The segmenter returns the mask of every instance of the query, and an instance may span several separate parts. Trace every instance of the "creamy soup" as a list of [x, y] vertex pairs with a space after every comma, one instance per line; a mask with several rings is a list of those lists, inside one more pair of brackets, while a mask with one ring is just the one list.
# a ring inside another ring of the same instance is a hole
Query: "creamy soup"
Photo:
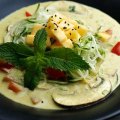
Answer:
[[[26, 7], [19, 10], [11, 14], [0, 21], [0, 26], [1, 30], [0, 35], [0, 40], [1, 44], [8, 42], [14, 42], [18, 44], [22, 42], [29, 45], [27, 46], [33, 47], [33, 41], [37, 31], [40, 29], [45, 28], [48, 34], [47, 41], [49, 36], [54, 40], [46, 43], [48, 48], [53, 49], [61, 47], [78, 50], [78, 54], [82, 56], [83, 60], [90, 65], [90, 70], [77, 70], [77, 72], [69, 71], [70, 77], [70, 83], [66, 82], [62, 77], [61, 80], [57, 80], [55, 73], [50, 79], [51, 75], [49, 78], [39, 81], [39, 83], [34, 90], [30, 90], [29, 87], [24, 87], [24, 75], [27, 70], [22, 70], [14, 67], [6, 68], [2, 67], [0, 74], [0, 93], [10, 99], [21, 104], [34, 107], [46, 109], [64, 109], [63, 106], [67, 107], [85, 105], [98, 101], [107, 96], [119, 85], [120, 69], [120, 65], [118, 64], [120, 61], [120, 57], [111, 51], [120, 38], [120, 25], [113, 19], [109, 16], [102, 12], [94, 8], [83, 5], [78, 3], [65, 1], [59, 1], [55, 2], [50, 2], [40, 3], [40, 7], [35, 15], [34, 13], [38, 5], [37, 4]], [[26, 34], [21, 33], [21, 36], [17, 36], [23, 25], [22, 21], [28, 18], [29, 24], [23, 32]], [[86, 51], [83, 51], [84, 48], [89, 49], [86, 56]], [[36, 19], [29, 19], [33, 14]], [[91, 41], [88, 45], [84, 41], [88, 42], [90, 37]], [[66, 41], [60, 42], [63, 40], [63, 36], [65, 36]], [[56, 32], [56, 25], [59, 31], [60, 32]], [[56, 74], [58, 73], [63, 75], [63, 73], [59, 73], [57, 70]], [[32, 30], [26, 32], [26, 29]], [[67, 73], [65, 70], [65, 74], [68, 75]], [[72, 29], [75, 29], [74, 33]], [[101, 42], [97, 43], [97, 40]], [[78, 47], [75, 46], [77, 43]], [[95, 54], [97, 56], [92, 56]], [[48, 75], [50, 73], [47, 71]], [[93, 59], [89, 59], [92, 57]], [[54, 21], [54, 23], [51, 22]], [[77, 26], [77, 28], [74, 27]]]

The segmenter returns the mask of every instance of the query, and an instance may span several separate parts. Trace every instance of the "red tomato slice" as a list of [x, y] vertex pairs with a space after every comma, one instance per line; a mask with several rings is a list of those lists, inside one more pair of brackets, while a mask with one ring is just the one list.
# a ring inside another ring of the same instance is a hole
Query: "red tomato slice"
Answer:
[[0, 61], [0, 68], [5, 68], [10, 69], [14, 66], [6, 62], [2, 61]]
[[0, 71], [2, 71], [6, 73], [8, 73], [9, 69], [13, 68], [14, 66], [6, 62], [2, 61], [0, 61]]
[[47, 74], [49, 79], [57, 80], [62, 79], [66, 79], [66, 76], [64, 72], [62, 71], [51, 68], [47, 68], [46, 70], [46, 74]]
[[7, 76], [6, 75], [3, 79], [3, 82], [9, 82], [13, 81], [13, 79]]
[[17, 83], [13, 82], [13, 79], [7, 76], [6, 75], [3, 79], [3, 82], [8, 82], [8, 89], [12, 90], [13, 92], [18, 93], [22, 91], [23, 90], [22, 86], [18, 85]]
[[111, 52], [116, 54], [120, 56], [120, 42], [119, 42], [112, 48]]
[[22, 87], [17, 84], [13, 82], [9, 82], [8, 89], [12, 90], [13, 92], [18, 93], [22, 91]]
[[32, 16], [31, 13], [30, 14], [27, 10], [25, 13], [26, 17], [28, 17]]

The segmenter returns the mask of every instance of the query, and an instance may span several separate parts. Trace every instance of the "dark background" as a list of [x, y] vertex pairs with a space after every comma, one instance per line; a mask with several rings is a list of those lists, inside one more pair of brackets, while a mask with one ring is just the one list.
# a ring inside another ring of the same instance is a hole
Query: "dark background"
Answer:
[[[110, 15], [118, 21], [120, 22], [120, 0], [74, 0], [74, 1], [86, 4], [87, 5], [89, 5], [97, 8], [105, 12]], [[27, 5], [33, 4], [33, 3], [46, 1], [48, 0], [0, 0], [0, 18], [1, 18], [7, 15], [15, 10]]]
[[[74, 0], [77, 2], [83, 3], [87, 5], [92, 6], [101, 10], [108, 14], [114, 18], [120, 23], [120, 0]], [[17, 9], [18, 9], [24, 6], [33, 4], [39, 2], [48, 1], [46, 0], [0, 0], [0, 19], [4, 17]], [[111, 120], [120, 120], [120, 116], [114, 116], [116, 117], [112, 117]], [[2, 117], [1, 114], [0, 115], [1, 116], [0, 118], [0, 120], [9, 120], [10, 119], [2, 119], [1, 117]], [[118, 97], [119, 94], [117, 93], [118, 91], [116, 93]], [[2, 114], [1, 109], [0, 107], [0, 109], [0, 114], [1, 112]], [[0, 102], [2, 103], [2, 101], [0, 98]], [[5, 105], [7, 103], [4, 103], [4, 107]], [[13, 120], [11, 118], [10, 120]], [[17, 120], [17, 118], [15, 119]], [[120, 92], [120, 89], [119, 90]]]

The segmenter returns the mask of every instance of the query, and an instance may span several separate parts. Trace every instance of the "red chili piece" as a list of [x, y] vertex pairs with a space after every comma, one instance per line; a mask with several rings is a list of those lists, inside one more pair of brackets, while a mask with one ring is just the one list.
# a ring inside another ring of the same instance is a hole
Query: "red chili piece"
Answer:
[[25, 13], [26, 17], [28, 17], [32, 16], [31, 13], [30, 14], [27, 10]]
[[112, 48], [111, 52], [117, 54], [119, 57], [120, 55], [120, 42], [119, 42]]

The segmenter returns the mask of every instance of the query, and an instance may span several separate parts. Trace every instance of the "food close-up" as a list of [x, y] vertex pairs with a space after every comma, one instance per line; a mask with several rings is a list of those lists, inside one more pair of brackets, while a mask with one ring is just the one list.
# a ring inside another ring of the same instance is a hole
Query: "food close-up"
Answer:
[[118, 22], [108, 15], [95, 8], [75, 2], [69, 1], [51, 1], [47, 2], [40, 2], [20, 9], [14, 12], [6, 17], [0, 21], [0, 26], [1, 30], [0, 35], [0, 94], [1, 94], [14, 102], [30, 107], [46, 110], [61, 110], [78, 109], [82, 108], [96, 105], [106, 100], [114, 91], [119, 86], [120, 82], [120, 26]]

